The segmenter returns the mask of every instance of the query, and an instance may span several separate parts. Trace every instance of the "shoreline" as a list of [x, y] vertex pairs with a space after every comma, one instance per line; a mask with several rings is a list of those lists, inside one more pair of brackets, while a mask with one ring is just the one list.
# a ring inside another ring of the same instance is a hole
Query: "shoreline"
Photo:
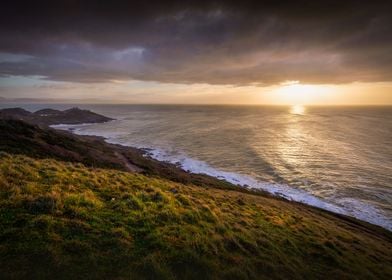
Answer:
[[[50, 128], [62, 131], [66, 131], [74, 135], [85, 137], [95, 137], [101, 139], [106, 143], [122, 147], [126, 149], [137, 149], [145, 158], [155, 160], [163, 164], [168, 164], [185, 172], [192, 174], [212, 177], [218, 180], [224, 181], [246, 191], [247, 190], [267, 194], [275, 198], [297, 203], [321, 210], [340, 217], [344, 217], [349, 220], [353, 219], [373, 225], [384, 229], [392, 233], [392, 225], [385, 216], [381, 214], [371, 205], [364, 205], [359, 201], [354, 201], [356, 205], [367, 208], [372, 208], [373, 215], [364, 214], [363, 212], [355, 213], [353, 208], [351, 213], [346, 209], [342, 207], [324, 200], [302, 190], [296, 189], [288, 185], [284, 184], [262, 182], [257, 180], [250, 176], [233, 172], [222, 171], [215, 168], [204, 162], [184, 156], [185, 161], [191, 161], [191, 168], [177, 159], [171, 160], [164, 156], [165, 152], [155, 148], [149, 147], [136, 147], [132, 145], [117, 141], [111, 140], [109, 135], [85, 134], [77, 130], [77, 128], [96, 124], [94, 123], [85, 123], [73, 125], [65, 124], [51, 125]], [[112, 120], [111, 122], [118, 120]]]

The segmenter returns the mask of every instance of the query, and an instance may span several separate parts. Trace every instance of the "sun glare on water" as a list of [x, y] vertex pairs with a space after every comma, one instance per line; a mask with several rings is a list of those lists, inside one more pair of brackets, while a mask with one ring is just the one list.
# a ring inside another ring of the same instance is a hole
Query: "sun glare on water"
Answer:
[[293, 105], [295, 106], [291, 106], [290, 111], [291, 114], [298, 115], [304, 115], [305, 111], [305, 107], [301, 105]]

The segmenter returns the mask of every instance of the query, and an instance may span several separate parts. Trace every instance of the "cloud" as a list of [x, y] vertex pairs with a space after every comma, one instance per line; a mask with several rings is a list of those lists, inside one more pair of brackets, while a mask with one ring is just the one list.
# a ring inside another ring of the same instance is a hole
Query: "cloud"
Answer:
[[197, 83], [247, 85], [266, 85], [277, 84], [287, 80], [298, 80], [304, 83], [346, 83], [356, 81], [392, 81], [392, 5], [390, 1], [333, 1], [146, 1], [142, 2], [130, 1], [33, 1], [26, 3], [15, 1], [3, 4], [0, 20], [0, 35], [2, 39], [0, 46], [0, 75], [38, 75], [50, 80], [89, 83], [128, 80], [132, 79], [176, 83]]

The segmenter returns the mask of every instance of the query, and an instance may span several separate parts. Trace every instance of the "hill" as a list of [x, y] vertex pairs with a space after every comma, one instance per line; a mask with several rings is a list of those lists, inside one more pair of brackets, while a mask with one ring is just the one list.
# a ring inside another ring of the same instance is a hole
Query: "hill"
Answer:
[[143, 151], [135, 148], [121, 146], [106, 143], [101, 137], [79, 136], [67, 132], [31, 124], [23, 121], [11, 119], [0, 119], [0, 151], [9, 152], [15, 154], [21, 154], [36, 158], [52, 158], [68, 162], [81, 163], [89, 167], [98, 167], [141, 172], [146, 175], [167, 179], [186, 184], [191, 183], [200, 186], [210, 185], [217, 188], [234, 189], [244, 192], [250, 191], [219, 179], [206, 175], [188, 173], [172, 164], [158, 161], [151, 158]]
[[98, 123], [107, 122], [113, 120], [113, 119], [87, 110], [83, 110], [78, 108], [72, 108], [64, 111], [49, 109], [45, 109], [39, 110], [33, 113], [28, 111], [21, 108], [8, 108], [0, 110], [0, 118], [5, 119], [13, 119], [22, 120], [34, 124], [42, 125], [49, 126], [47, 125], [66, 124]]
[[[392, 234], [379, 227], [304, 205], [241, 189], [228, 183], [201, 175], [196, 176], [144, 157], [139, 150], [106, 144], [99, 138], [81, 137], [12, 120], [1, 120], [0, 132], [0, 274], [2, 279], [305, 279], [390, 279], [392, 275]], [[133, 173], [127, 167], [124, 160], [130, 161], [142, 170]]]

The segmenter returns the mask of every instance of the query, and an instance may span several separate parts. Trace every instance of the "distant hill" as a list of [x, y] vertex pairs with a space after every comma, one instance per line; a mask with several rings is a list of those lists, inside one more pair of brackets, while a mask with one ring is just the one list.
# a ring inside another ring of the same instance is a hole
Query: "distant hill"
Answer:
[[8, 108], [0, 110], [0, 117], [6, 117], [19, 119], [24, 118], [31, 117], [33, 114], [30, 112], [24, 109], [20, 108]]
[[59, 110], [51, 109], [42, 109], [40, 110], [39, 110], [33, 113], [36, 115], [43, 116], [52, 116], [61, 115], [63, 112]]
[[63, 111], [51, 109], [44, 109], [37, 111], [33, 113], [28, 111], [21, 108], [9, 108], [0, 110], [0, 118], [5, 118], [21, 120], [31, 123], [35, 124], [42, 125], [69, 124], [95, 123], [99, 123], [108, 122], [114, 119], [87, 110], [83, 110], [78, 108], [73, 108]]

